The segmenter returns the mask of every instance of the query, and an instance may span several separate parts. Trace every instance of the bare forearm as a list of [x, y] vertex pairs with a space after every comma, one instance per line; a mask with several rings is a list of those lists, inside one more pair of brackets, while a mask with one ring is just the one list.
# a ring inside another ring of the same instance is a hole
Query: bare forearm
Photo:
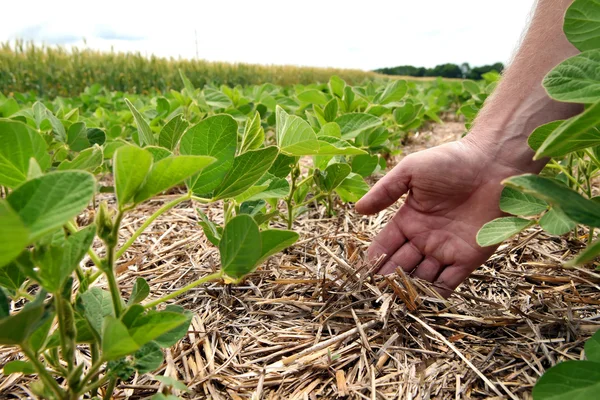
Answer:
[[565, 12], [573, 0], [538, 0], [531, 23], [519, 49], [506, 71], [494, 94], [489, 98], [477, 119], [471, 133], [466, 137], [495, 156], [505, 164], [526, 172], [537, 172], [543, 168], [544, 161], [532, 161], [533, 153], [527, 145], [527, 137], [537, 126], [555, 120], [567, 118], [579, 113], [582, 109], [580, 105], [569, 103], [561, 103], [550, 99], [542, 85], [543, 78], [551, 69], [565, 59], [577, 54], [578, 50], [569, 43], [564, 34], [562, 27]]

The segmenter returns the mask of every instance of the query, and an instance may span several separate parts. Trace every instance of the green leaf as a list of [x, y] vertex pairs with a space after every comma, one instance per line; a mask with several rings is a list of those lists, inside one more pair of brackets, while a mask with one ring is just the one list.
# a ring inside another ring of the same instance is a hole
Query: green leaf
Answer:
[[565, 121], [563, 120], [557, 120], [540, 126], [535, 129], [531, 134], [528, 139], [528, 144], [533, 151], [537, 151], [550, 135], [554, 131]]
[[520, 232], [524, 229], [534, 224], [534, 221], [516, 217], [501, 217], [485, 224], [479, 231], [476, 238], [478, 244], [483, 247], [494, 245], [500, 243], [505, 240]]
[[165, 307], [165, 311], [178, 313], [185, 316], [186, 320], [184, 323], [173, 329], [161, 335], [153, 341], [163, 348], [167, 348], [173, 346], [187, 334], [189, 327], [194, 315], [191, 311], [186, 310], [182, 307], [177, 305], [168, 305]]
[[469, 92], [472, 95], [477, 95], [481, 93], [481, 89], [477, 83], [477, 82], [470, 80], [465, 80], [461, 82], [465, 90]]
[[600, 8], [595, 1], [581, 0], [576, 0], [571, 5], [566, 12], [564, 24], [564, 31], [569, 41], [580, 50], [583, 51], [600, 48]]
[[270, 146], [265, 148], [248, 151], [234, 158], [233, 166], [219, 186], [215, 190], [213, 196], [213, 200], [228, 198], [232, 198], [244, 192], [257, 182], [270, 168], [278, 155], [278, 148], [275, 146]]
[[82, 293], [80, 297], [84, 315], [93, 329], [99, 334], [101, 334], [102, 324], [106, 317], [110, 316], [114, 316], [114, 311], [110, 293], [97, 287], [91, 287], [87, 292]]
[[57, 170], [85, 170], [91, 172], [95, 171], [103, 162], [103, 152], [101, 147], [97, 145], [93, 145], [95, 146], [84, 150], [77, 155], [72, 161], [64, 160], [57, 168]]
[[147, 176], [145, 181], [134, 196], [134, 203], [140, 203], [180, 183], [191, 176], [197, 173], [215, 161], [214, 157], [200, 156], [172, 156], [154, 163]]
[[596, 399], [597, 395], [600, 390], [600, 364], [592, 361], [567, 361], [557, 364], [548, 370], [539, 378], [532, 391], [533, 398], [537, 400], [571, 400], [575, 399], [582, 400], [591, 399]]
[[10, 188], [15, 188], [27, 180], [30, 162], [30, 158], [35, 158], [43, 172], [50, 167], [50, 157], [47, 150], [47, 144], [41, 135], [33, 130], [23, 123], [11, 120], [0, 119], [0, 185], [6, 186]]
[[3, 267], [19, 255], [29, 242], [30, 232], [21, 220], [18, 214], [13, 210], [5, 199], [0, 199], [0, 267]]
[[230, 98], [219, 90], [208, 88], [204, 88], [203, 92], [206, 102], [210, 107], [218, 109], [225, 109], [230, 107], [233, 105]]
[[378, 165], [379, 161], [379, 157], [376, 155], [365, 154], [353, 157], [351, 165], [352, 167], [352, 172], [360, 175], [363, 177], [368, 177], [374, 172]]
[[369, 191], [369, 187], [360, 175], [354, 173], [350, 173], [346, 179], [335, 189], [335, 191], [341, 199], [343, 201], [347, 203], [352, 202], [357, 202], [361, 198]]
[[354, 138], [363, 131], [381, 126], [382, 122], [378, 117], [364, 113], [350, 113], [338, 117], [335, 121], [340, 126], [343, 139], [350, 139]]
[[209, 220], [205, 214], [198, 208], [196, 209], [201, 219], [198, 223], [202, 228], [204, 233], [207, 238], [213, 245], [218, 246], [221, 239], [222, 229], [220, 226], [216, 226], [213, 222]]
[[239, 152], [240, 154], [246, 152], [250, 150], [258, 149], [263, 143], [265, 139], [265, 135], [264, 130], [261, 125], [261, 118], [259, 113], [256, 111], [253, 117], [247, 119], [241, 141]]
[[398, 125], [403, 126], [408, 124], [414, 120], [418, 115], [418, 110], [413, 103], [406, 103], [401, 106], [396, 108], [393, 113], [395, 121]]
[[129, 334], [134, 341], [140, 346], [141, 346], [182, 325], [188, 321], [188, 317], [180, 313], [167, 311], [149, 311], [147, 314], [138, 316], [131, 325], [129, 329]]
[[161, 366], [164, 359], [162, 350], [160, 346], [155, 342], [149, 342], [143, 346], [137, 351], [133, 355], [133, 366], [140, 374], [144, 374], [153, 371], [157, 369]]
[[129, 108], [134, 118], [138, 131], [140, 142], [142, 145], [155, 145], [155, 140], [154, 135], [149, 125], [145, 119], [142, 115], [128, 99], [125, 99], [125, 102]]
[[600, 363], [600, 331], [597, 331], [592, 337], [587, 340], [584, 346], [585, 354], [587, 360], [595, 362]]
[[139, 343], [134, 340], [123, 323], [113, 316], [107, 316], [104, 320], [102, 332], [102, 358], [106, 361], [115, 360], [136, 352], [141, 346]]
[[206, 168], [199, 174], [189, 179], [188, 186], [193, 192], [199, 195], [204, 195], [214, 190], [221, 182], [231, 167], [236, 153], [237, 139], [237, 123], [230, 115], [215, 115], [204, 120], [188, 129], [181, 139], [180, 146], [180, 151], [182, 155], [201, 155], [214, 157], [216, 160], [213, 164]]
[[188, 93], [186, 93], [188, 97], [193, 97], [195, 93], [195, 89], [193, 85], [189, 79], [181, 69], [179, 69], [179, 71], [180, 77], [184, 85], [184, 90]]
[[67, 131], [67, 143], [71, 150], [78, 152], [83, 150], [91, 146], [87, 136], [87, 128], [85, 122], [76, 122], [69, 127]]
[[542, 200], [534, 196], [523, 193], [515, 189], [509, 187], [505, 187], [502, 192], [500, 200], [500, 209], [507, 213], [523, 216], [531, 216], [539, 214], [547, 210], [548, 204]]
[[162, 383], [166, 386], [170, 387], [177, 390], [184, 391], [189, 391], [188, 387], [183, 383], [173, 378], [165, 376], [154, 376], [154, 380], [156, 380]]
[[328, 100], [326, 95], [322, 92], [318, 90], [314, 89], [308, 89], [297, 96], [299, 100], [305, 103], [324, 105], [326, 104]]
[[[289, 182], [284, 178], [278, 178], [266, 172], [258, 182], [260, 185], [263, 179], [265, 183], [268, 183], [267, 187], [256, 193], [244, 198], [243, 200], [236, 197], [236, 201], [240, 202], [257, 200], [264, 199], [279, 199], [285, 197], [289, 193], [290, 187]], [[250, 189], [243, 193], [238, 196], [242, 196], [246, 193], [250, 191]]]
[[[330, 123], [334, 121], [336, 119], [338, 111], [338, 103], [337, 99], [333, 98], [335, 99], [330, 100], [325, 106], [323, 110], [323, 118], [324, 118], [326, 122]], [[341, 133], [340, 136], [341, 138]]]
[[155, 163], [165, 158], [173, 156], [172, 152], [163, 147], [155, 146], [147, 146], [143, 149], [147, 151], [152, 155], [153, 162]]
[[290, 156], [280, 153], [279, 154], [271, 167], [268, 172], [273, 175], [279, 178], [286, 178], [292, 170], [292, 166], [296, 164], [299, 158]]
[[29, 169], [28, 168], [27, 180], [29, 180], [40, 177], [43, 173], [40, 166], [35, 158], [30, 158]]
[[106, 139], [106, 134], [102, 129], [96, 128], [91, 128], [87, 129], [86, 134], [88, 140], [91, 146], [92, 146], [96, 144], [100, 146], [101, 146], [105, 143]]
[[181, 138], [189, 125], [187, 121], [184, 118], [182, 114], [178, 114], [170, 120], [165, 125], [161, 130], [159, 134], [158, 140], [158, 144], [163, 147], [171, 151], [175, 149]]
[[18, 345], [23, 344], [33, 331], [36, 329], [44, 314], [44, 305], [43, 300], [35, 303], [31, 303], [15, 314], [0, 320], [0, 345]]
[[113, 160], [113, 171], [117, 201], [121, 209], [135, 198], [134, 197], [144, 182], [152, 166], [153, 161], [151, 153], [141, 148], [130, 145], [126, 145], [118, 148], [115, 152]]
[[0, 286], [12, 292], [18, 291], [21, 286], [27, 279], [21, 268], [20, 269], [16, 263], [11, 263], [4, 267], [5, 268], [0, 268]]
[[285, 230], [268, 229], [260, 232], [261, 242], [262, 240], [261, 254], [259, 259], [256, 263], [257, 266], [272, 255], [277, 253], [294, 244], [299, 238], [299, 234], [293, 231]]
[[318, 150], [312, 152], [312, 154], [325, 155], [354, 155], [367, 154], [367, 152], [361, 149], [355, 147], [347, 141], [333, 137], [329, 136], [320, 136], [318, 142]]
[[540, 147], [536, 152], [535, 159], [539, 159], [545, 157], [560, 157], [574, 151], [600, 144], [600, 132], [596, 127], [600, 122], [600, 101], [588, 107], [583, 113], [567, 120], [551, 133], [544, 143]]
[[11, 193], [7, 199], [11, 207], [18, 215], [29, 232], [29, 241], [31, 242], [60, 227], [87, 207], [95, 191], [95, 179], [91, 174], [81, 171], [59, 171], [50, 173], [26, 182]]
[[262, 250], [261, 237], [258, 226], [252, 217], [242, 214], [230, 220], [225, 227], [219, 246], [221, 259], [222, 271], [227, 275], [235, 279], [240, 279], [254, 270], [261, 255]]
[[0, 320], [10, 316], [10, 299], [8, 298], [6, 293], [4, 289], [0, 287]]
[[129, 305], [136, 304], [141, 302], [149, 296], [150, 292], [150, 288], [148, 284], [144, 278], [138, 277], [135, 282], [133, 286], [131, 295], [127, 303]]
[[375, 96], [374, 103], [383, 105], [399, 101], [403, 98], [406, 93], [408, 88], [405, 80], [395, 80], [389, 82], [386, 86], [383, 92]]
[[44, 349], [44, 345], [45, 346], [49, 339], [49, 333], [53, 325], [54, 321], [54, 316], [49, 315], [45, 316], [45, 321], [34, 330], [29, 337], [28, 340], [30, 348], [37, 354], [40, 350]]
[[335, 75], [334, 75], [330, 77], [330, 79], [328, 85], [331, 94], [336, 96], [340, 98], [342, 98], [344, 94], [344, 90], [346, 86], [346, 84], [344, 80]]
[[328, 122], [321, 127], [321, 129], [317, 135], [318, 139], [324, 136], [333, 137], [339, 139], [341, 139], [341, 130], [338, 124], [334, 122]]
[[319, 145], [316, 134], [308, 123], [299, 117], [287, 114], [281, 107], [277, 106], [276, 111], [276, 137], [277, 143], [282, 153], [293, 156], [312, 155], [319, 149]]
[[512, 177], [504, 181], [504, 184], [535, 196], [560, 209], [574, 222], [589, 226], [600, 227], [600, 204], [594, 201], [585, 198], [578, 193], [570, 189], [554, 179], [542, 177], [531, 174], [526, 174], [520, 176]]
[[339, 186], [348, 176], [351, 172], [351, 168], [348, 164], [344, 163], [333, 163], [328, 166], [323, 173], [323, 179], [322, 181], [323, 189], [326, 193], [330, 193]]
[[539, 225], [547, 232], [554, 235], [562, 235], [570, 231], [576, 227], [576, 223], [569, 219], [560, 208], [551, 208], [550, 211], [543, 215], [539, 221]]
[[570, 58], [562, 62], [550, 71], [544, 79], [543, 84], [551, 97], [557, 100], [565, 102], [584, 103], [594, 103], [600, 101], [600, 49], [595, 49], [580, 54]]
[[600, 254], [600, 240], [598, 240], [591, 245], [587, 247], [582, 251], [572, 260], [567, 263], [566, 266], [573, 266], [577, 265], [586, 264], [595, 260]]
[[8, 375], [16, 373], [21, 373], [27, 375], [36, 374], [36, 370], [34, 366], [30, 361], [15, 360], [9, 362], [4, 365], [3, 370], [3, 375]]

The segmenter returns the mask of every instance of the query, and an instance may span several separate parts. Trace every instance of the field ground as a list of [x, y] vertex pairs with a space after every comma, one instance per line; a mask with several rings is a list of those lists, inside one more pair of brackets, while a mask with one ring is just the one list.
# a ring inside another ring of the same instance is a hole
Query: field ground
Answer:
[[[198, 287], [176, 301], [196, 313], [187, 337], [166, 353], [166, 361], [159, 373], [184, 381], [194, 391], [183, 398], [242, 399], [310, 399], [325, 398], [379, 399], [396, 398], [529, 398], [532, 386], [543, 371], [560, 360], [581, 358], [584, 341], [600, 324], [594, 317], [600, 300], [600, 275], [583, 268], [560, 270], [560, 261], [574, 252], [582, 244], [546, 235], [536, 227], [506, 243], [448, 301], [438, 298], [427, 284], [397, 276], [391, 279], [371, 275], [364, 256], [368, 243], [394, 213], [398, 206], [371, 217], [358, 216], [350, 207], [340, 207], [338, 216], [327, 220], [322, 209], [314, 209], [295, 225], [302, 234], [301, 240], [285, 252], [275, 256], [239, 286], [225, 286], [219, 283]], [[153, 296], [162, 296], [218, 268], [218, 251], [208, 242], [197, 224], [197, 215], [190, 203], [183, 203], [153, 225], [129, 250], [125, 261], [119, 265], [121, 287], [128, 293], [136, 277], [143, 276], [153, 287]], [[458, 138], [463, 133], [463, 124], [450, 122], [415, 137], [404, 151], [409, 152]], [[148, 374], [118, 386], [115, 397], [147, 398], [160, 387]], [[30, 378], [14, 374], [0, 379], [0, 398], [29, 398], [24, 382]], [[131, 233], [150, 213], [139, 207], [125, 223]], [[19, 356], [14, 349], [1, 349], [0, 365]], [[213, 206], [204, 210], [212, 220], [219, 221], [220, 207]], [[153, 210], [173, 197], [163, 196], [145, 205]], [[88, 360], [89, 354], [78, 353], [80, 360]]]

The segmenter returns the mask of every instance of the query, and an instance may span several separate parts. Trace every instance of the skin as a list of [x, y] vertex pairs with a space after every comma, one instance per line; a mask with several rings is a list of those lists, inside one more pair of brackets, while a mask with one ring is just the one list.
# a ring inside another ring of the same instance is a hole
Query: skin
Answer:
[[493, 95], [488, 98], [470, 133], [461, 140], [409, 155], [377, 183], [356, 205], [356, 210], [363, 214], [377, 213], [396, 202], [402, 195], [409, 193], [404, 203], [396, 214], [373, 240], [368, 252], [370, 259], [374, 260], [385, 254], [385, 259], [379, 272], [390, 275], [398, 266], [415, 276], [432, 282], [439, 293], [446, 297], [476, 269], [492, 255], [497, 246], [481, 248], [476, 242], [476, 233], [486, 222], [503, 215], [498, 206], [504, 178], [525, 173], [539, 173], [548, 160], [532, 161], [533, 152], [527, 144], [528, 135], [538, 126], [554, 120], [568, 118], [582, 111], [581, 105], [556, 102], [549, 98], [542, 85], [543, 77], [557, 64], [579, 52], [567, 40], [562, 30], [564, 13], [573, 0], [538, 0], [531, 22], [519, 48]]

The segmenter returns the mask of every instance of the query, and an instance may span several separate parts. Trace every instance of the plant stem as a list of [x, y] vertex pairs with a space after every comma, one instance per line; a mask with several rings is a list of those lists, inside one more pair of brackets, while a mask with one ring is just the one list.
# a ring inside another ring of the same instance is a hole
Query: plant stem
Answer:
[[173, 292], [168, 295], [148, 303], [143, 306], [147, 309], [152, 308], [164, 302], [174, 298], [190, 290], [199, 285], [207, 282], [219, 280], [223, 277], [223, 271], [218, 271], [218, 272], [211, 274], [205, 276]]
[[63, 305], [61, 303], [62, 300], [59, 293], [55, 293], [53, 297], [54, 297], [56, 311], [59, 330], [62, 357], [66, 358], [67, 364], [67, 370], [69, 373], [73, 370], [74, 364], [74, 353], [70, 349], [68, 341], [69, 340], [69, 336], [66, 330], [68, 328], [65, 326], [66, 318], [67, 318], [64, 313]]
[[97, 389], [101, 386], [112, 377], [108, 376], [110, 375], [104, 375], [103, 377], [91, 384], [81, 389], [80, 394], [84, 394], [90, 392], [91, 392], [91, 394], [92, 398], [96, 396], [97, 396]]
[[[94, 366], [99, 363], [100, 359], [99, 347], [97, 342], [93, 342], [90, 346], [90, 350], [91, 356], [92, 366]], [[91, 391], [91, 397], [95, 397], [97, 394], [97, 387], [86, 390], [82, 390], [82, 393], [86, 393], [87, 391]], [[93, 371], [93, 375], [89, 375], [89, 371], [88, 374], [89, 378], [88, 380], [84, 380], [84, 382], [94, 380], [97, 371]]]
[[116, 253], [116, 259], [120, 258], [125, 252], [135, 241], [154, 220], [164, 213], [177, 205], [182, 202], [188, 200], [192, 198], [191, 192], [185, 195], [178, 198], [164, 205], [160, 208], [148, 218], [132, 236]]
[[333, 213], [333, 198], [332, 193], [328, 193], [327, 196], [327, 211], [328, 217], [332, 217]]
[[585, 154], [588, 155], [588, 156], [597, 167], [600, 168], [600, 160], [598, 160], [598, 159], [589, 148], [585, 148], [587, 149], [584, 149]]
[[288, 230], [292, 230], [293, 218], [293, 196], [295, 192], [296, 188], [296, 176], [297, 176], [294, 170], [292, 170], [292, 174], [290, 190], [288, 197], [286, 200], [288, 216], [287, 221], [287, 226]]
[[103, 397], [103, 400], [110, 400], [113, 392], [116, 385], [117, 379], [116, 377], [111, 377], [109, 381], [109, 383], [106, 389], [106, 391]]
[[568, 172], [566, 168], [561, 165], [553, 159], [552, 158], [550, 166], [551, 164], [551, 166], [559, 169], [568, 178], [570, 182], [582, 191], [585, 192], [584, 188], [581, 186], [576, 178], [572, 176], [572, 174]]
[[122, 309], [121, 299], [121, 295], [117, 280], [114, 271], [115, 250], [112, 246], [107, 249], [107, 264], [106, 269], [104, 272], [107, 278], [112, 300], [115, 313], [115, 317], [120, 318]]
[[207, 204], [213, 202], [213, 200], [205, 198], [202, 198], [197, 196], [191, 195], [190, 197], [191, 199], [201, 203]]
[[54, 392], [58, 399], [64, 399], [66, 394], [56, 381], [48, 372], [45, 366], [41, 362], [33, 351], [29, 347], [28, 345], [22, 345], [21, 350], [32, 363], [37, 372], [40, 377], [50, 389]]

